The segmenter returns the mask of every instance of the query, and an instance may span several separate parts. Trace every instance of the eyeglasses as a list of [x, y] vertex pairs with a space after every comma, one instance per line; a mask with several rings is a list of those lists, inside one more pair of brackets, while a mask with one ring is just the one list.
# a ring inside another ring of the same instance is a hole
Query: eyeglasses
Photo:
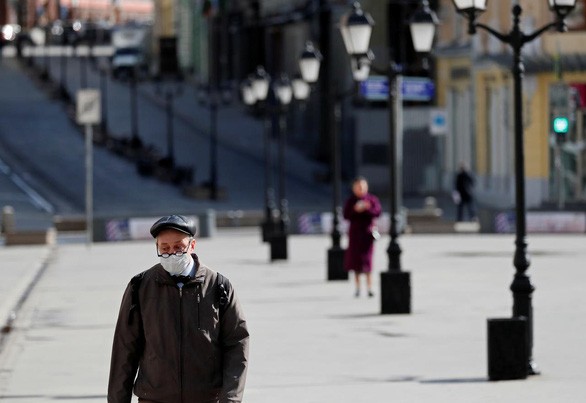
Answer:
[[157, 246], [157, 256], [160, 257], [164, 258], [168, 258], [173, 255], [178, 257], [182, 256], [187, 253], [188, 253], [189, 245], [189, 243], [184, 251], [176, 251], [171, 253], [165, 252], [167, 253], [159, 253], [158, 248]]

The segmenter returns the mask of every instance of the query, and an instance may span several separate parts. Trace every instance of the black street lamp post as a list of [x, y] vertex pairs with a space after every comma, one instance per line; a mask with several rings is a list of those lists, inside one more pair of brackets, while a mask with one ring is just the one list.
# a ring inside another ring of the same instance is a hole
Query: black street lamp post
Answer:
[[[272, 81], [262, 66], [258, 67], [254, 75], [248, 78], [242, 87], [242, 98], [246, 105], [258, 104], [262, 107], [265, 120], [264, 143], [265, 175], [264, 187], [265, 199], [265, 215], [264, 220], [261, 224], [262, 240], [269, 243], [271, 260], [287, 260], [287, 237], [289, 221], [288, 204], [285, 193], [286, 189], [285, 164], [286, 129], [286, 111], [293, 98], [302, 101], [308, 98], [311, 84], [317, 82], [321, 56], [309, 41], [299, 60], [299, 65], [303, 79], [297, 77], [291, 81], [286, 74], [281, 74], [278, 79]], [[278, 142], [278, 194], [279, 204], [278, 209], [274, 199], [275, 194], [271, 178], [271, 170], [273, 166], [271, 148], [271, 126], [269, 120], [269, 114], [277, 114], [279, 131]], [[273, 90], [271, 100], [276, 104], [272, 107], [267, 99], [271, 86]]]
[[198, 99], [200, 104], [208, 106], [210, 111], [210, 150], [209, 181], [203, 185], [209, 190], [209, 196], [210, 200], [219, 200], [221, 192], [218, 182], [218, 114], [220, 103], [227, 104], [231, 101], [229, 92], [222, 88], [214, 82], [206, 86], [201, 86], [198, 90]]
[[[381, 273], [381, 314], [399, 314], [410, 313], [411, 307], [410, 273], [402, 270], [400, 256], [402, 251], [398, 241], [399, 233], [397, 214], [399, 193], [397, 175], [399, 171], [397, 164], [397, 133], [396, 120], [397, 108], [402, 108], [400, 98], [397, 93], [397, 81], [401, 68], [396, 64], [392, 40], [389, 34], [388, 42], [389, 58], [389, 66], [387, 72], [389, 91], [388, 107], [389, 111], [389, 204], [390, 226], [389, 230], [390, 242], [387, 249], [388, 261], [388, 271]], [[374, 56], [369, 49], [370, 37], [374, 23], [372, 17], [361, 9], [360, 5], [357, 1], [353, 6], [352, 12], [343, 16], [340, 23], [340, 27], [346, 50], [352, 57], [352, 67], [355, 80], [362, 80], [367, 79]], [[437, 18], [430, 9], [427, 0], [423, 0], [420, 10], [412, 17], [410, 24], [415, 50], [419, 52], [429, 52], [432, 45]]]
[[106, 58], [102, 57], [99, 61], [100, 86], [101, 90], [101, 110], [102, 116], [100, 121], [101, 133], [103, 140], [108, 136], [108, 78], [109, 64]]
[[264, 134], [263, 136], [264, 150], [264, 219], [261, 223], [262, 242], [269, 242], [275, 229], [275, 225], [276, 209], [274, 197], [274, 190], [271, 172], [272, 170], [271, 133], [271, 128], [268, 101], [270, 82], [270, 77], [262, 66], [258, 66], [254, 74], [249, 77], [242, 87], [242, 94], [244, 103], [249, 106], [256, 103], [261, 108], [264, 119]]
[[341, 163], [340, 134], [339, 127], [341, 120], [341, 99], [334, 91], [335, 100], [334, 107], [334, 125], [331, 129], [330, 141], [331, 153], [332, 190], [333, 194], [332, 203], [332, 222], [331, 239], [332, 243], [327, 252], [327, 280], [348, 280], [348, 272], [344, 270], [343, 266], [345, 249], [341, 245], [340, 217], [342, 216], [341, 197]]
[[[273, 97], [267, 101], [271, 84], [271, 79], [262, 66], [257, 67], [255, 74], [250, 76], [242, 86], [242, 98], [246, 105], [258, 104], [262, 111], [265, 123], [264, 140], [265, 179], [264, 184], [265, 203], [264, 210], [264, 220], [261, 224], [262, 242], [269, 242], [271, 246], [271, 260], [287, 258], [286, 237], [288, 222], [288, 202], [285, 197], [285, 163], [286, 121], [285, 114], [287, 105], [294, 99], [302, 101], [308, 98], [311, 90], [310, 85], [316, 82], [318, 78], [321, 59], [321, 54], [313, 46], [311, 42], [307, 42], [304, 50], [299, 60], [299, 66], [302, 78], [297, 77], [290, 81], [286, 75], [281, 75], [279, 79], [273, 81]], [[270, 113], [278, 112], [279, 136], [278, 142], [279, 200], [279, 208], [277, 209], [271, 173], [272, 166]], [[277, 108], [271, 107], [270, 100], [275, 102]], [[275, 222], [277, 215], [279, 220]]]
[[77, 55], [79, 65], [80, 83], [80, 88], [87, 88], [88, 84], [87, 65], [87, 49], [84, 48], [82, 44], [79, 43], [75, 45], [75, 48]]
[[60, 73], [59, 94], [61, 99], [65, 101], [69, 99], [69, 94], [67, 88], [67, 67], [68, 51], [69, 47], [65, 45], [61, 47], [60, 64]]
[[210, 152], [211, 156], [210, 161], [210, 200], [218, 200], [218, 175], [217, 164], [218, 146], [217, 148], [218, 140], [217, 125], [218, 117], [218, 95], [216, 91], [212, 96], [210, 104]]
[[174, 143], [173, 138], [174, 134], [173, 123], [173, 115], [174, 97], [174, 93], [171, 91], [165, 91], [165, 95], [167, 130], [167, 158], [171, 167], [174, 166]]
[[44, 33], [43, 52], [43, 64], [41, 70], [40, 76], [41, 80], [46, 81], [49, 79], [49, 63], [50, 41], [50, 26], [47, 24], [44, 28]]
[[290, 81], [286, 75], [282, 74], [278, 79], [273, 82], [273, 89], [275, 97], [278, 102], [278, 111], [277, 109], [279, 134], [278, 141], [278, 178], [279, 220], [273, 233], [270, 240], [270, 260], [284, 260], [288, 259], [288, 245], [287, 247], [289, 222], [288, 201], [286, 197], [285, 154], [287, 124], [286, 119], [286, 114], [288, 106], [292, 101], [293, 93]]
[[155, 79], [156, 85], [156, 91], [158, 95], [162, 95], [165, 101], [166, 119], [167, 131], [166, 129], [167, 149], [167, 156], [163, 161], [163, 166], [172, 170], [175, 166], [174, 143], [174, 128], [173, 124], [174, 114], [174, 97], [182, 93], [181, 80], [180, 74], [174, 77], [162, 77], [160, 76]]
[[131, 116], [130, 122], [131, 124], [131, 139], [130, 144], [133, 149], [138, 149], [142, 147], [142, 142], [139, 136], [138, 121], [138, 105], [137, 82], [137, 73], [136, 68], [133, 68], [129, 75], [130, 108]]
[[515, 186], [515, 204], [516, 228], [515, 251], [513, 261], [516, 271], [513, 281], [510, 287], [513, 294], [513, 318], [524, 318], [527, 324], [527, 375], [538, 374], [532, 355], [533, 339], [533, 329], [532, 294], [535, 289], [526, 273], [530, 263], [527, 249], [526, 232], [525, 169], [524, 156], [522, 86], [524, 71], [524, 65], [521, 54], [523, 46], [532, 41], [551, 28], [556, 28], [558, 32], [566, 32], [565, 18], [574, 8], [577, 0], [548, 0], [550, 9], [556, 13], [556, 21], [550, 23], [528, 35], [522, 32], [520, 25], [521, 7], [518, 3], [512, 7], [513, 26], [510, 32], [505, 34], [499, 32], [486, 25], [476, 22], [476, 18], [486, 9], [487, 0], [454, 0], [454, 4], [458, 13], [464, 15], [469, 21], [469, 34], [475, 34], [477, 28], [481, 28], [512, 48], [513, 54], [512, 70], [514, 85], [513, 97], [514, 101]]

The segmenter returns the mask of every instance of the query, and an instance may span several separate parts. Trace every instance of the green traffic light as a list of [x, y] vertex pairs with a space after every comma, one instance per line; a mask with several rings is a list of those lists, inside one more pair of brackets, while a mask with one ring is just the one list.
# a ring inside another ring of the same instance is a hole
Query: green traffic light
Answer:
[[553, 129], [555, 133], [560, 134], [564, 134], [568, 133], [569, 129], [569, 119], [566, 117], [561, 116], [563, 117], [555, 117], [553, 120]]

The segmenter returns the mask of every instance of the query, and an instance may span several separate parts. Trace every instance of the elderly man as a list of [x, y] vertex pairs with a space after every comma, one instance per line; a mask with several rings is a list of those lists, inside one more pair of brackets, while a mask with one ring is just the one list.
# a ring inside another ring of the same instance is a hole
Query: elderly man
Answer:
[[220, 274], [200, 263], [198, 256], [194, 253], [196, 228], [191, 220], [177, 214], [158, 219], [149, 230], [156, 241], [156, 251], [160, 262], [132, 279], [125, 290], [114, 335], [108, 390], [108, 403], [130, 403], [133, 389], [141, 403], [216, 403], [241, 402], [246, 378], [249, 335], [241, 306], [229, 281]]

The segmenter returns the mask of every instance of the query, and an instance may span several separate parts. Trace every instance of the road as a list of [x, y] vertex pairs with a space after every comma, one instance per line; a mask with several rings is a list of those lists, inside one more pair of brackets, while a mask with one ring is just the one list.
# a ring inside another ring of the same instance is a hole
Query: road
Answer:
[[[0, 65], [0, 157], [2, 165], [18, 175], [50, 208], [35, 208], [37, 213], [70, 215], [83, 214], [85, 205], [85, 155], [83, 133], [70, 119], [71, 110], [51, 95], [56, 89], [40, 82], [34, 70], [24, 70], [14, 58], [5, 58]], [[264, 167], [262, 156], [262, 122], [244, 118], [239, 106], [234, 105], [229, 108], [221, 108], [219, 113], [218, 184], [226, 191], [227, 197], [217, 202], [186, 197], [180, 188], [163, 181], [138, 175], [134, 163], [98, 145], [94, 146], [94, 215], [98, 217], [163, 214], [169, 211], [192, 213], [211, 208], [219, 210], [261, 210], [263, 205], [263, 189]], [[177, 165], [194, 167], [196, 184], [208, 180], [210, 162], [208, 124], [209, 110], [197, 104], [193, 87], [187, 86], [177, 102], [177, 112], [174, 117], [174, 139]], [[287, 150], [287, 196], [291, 209], [328, 209], [330, 201], [328, 185], [313, 183], [311, 176], [318, 167], [294, 150]], [[143, 83], [139, 89], [138, 111], [140, 136], [144, 143], [151, 144], [164, 154], [166, 150], [166, 123], [163, 105], [157, 97], [151, 84]], [[110, 135], [120, 138], [130, 135], [129, 89], [127, 84], [108, 80], [108, 122]], [[70, 59], [67, 68], [67, 89], [74, 95], [79, 87], [80, 68], [75, 59]], [[34, 204], [28, 193], [19, 192], [19, 196], [27, 199], [26, 203], [15, 203], [19, 223], [25, 221], [21, 214], [27, 204]], [[59, 82], [60, 72], [57, 58], [48, 61], [49, 75]], [[99, 86], [98, 71], [88, 68], [87, 73], [88, 85]], [[7, 195], [2, 203], [8, 203], [12, 198]], [[44, 60], [38, 60], [39, 66], [44, 66]]]

